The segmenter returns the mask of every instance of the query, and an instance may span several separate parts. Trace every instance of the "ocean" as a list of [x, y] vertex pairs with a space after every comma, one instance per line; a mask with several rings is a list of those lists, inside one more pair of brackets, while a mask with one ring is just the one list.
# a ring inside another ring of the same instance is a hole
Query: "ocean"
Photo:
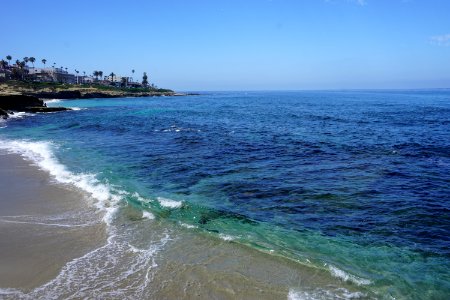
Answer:
[[55, 182], [84, 191], [92, 200], [92, 208], [108, 226], [109, 241], [100, 248], [67, 264], [55, 280], [27, 294], [9, 289], [7, 294], [12, 297], [69, 297], [192, 298], [274, 298], [268, 290], [276, 291], [276, 297], [287, 299], [449, 299], [450, 288], [450, 90], [365, 90], [360, 91], [212, 92], [182, 97], [128, 98], [48, 101], [48, 106], [73, 107], [73, 111], [44, 114], [18, 114], [0, 124], [0, 149], [19, 154], [50, 174]]

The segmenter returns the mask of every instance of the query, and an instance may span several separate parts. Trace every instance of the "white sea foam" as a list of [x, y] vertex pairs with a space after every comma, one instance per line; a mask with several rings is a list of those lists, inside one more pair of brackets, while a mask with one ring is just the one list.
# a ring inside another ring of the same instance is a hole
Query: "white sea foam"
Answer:
[[96, 218], [96, 216], [85, 211], [70, 211], [61, 214], [53, 215], [24, 215], [0, 216], [0, 222], [7, 223], [28, 224], [41, 226], [60, 227], [72, 228], [73, 227], [86, 227], [96, 225], [101, 221]]
[[329, 290], [317, 288], [318, 289], [314, 289], [305, 291], [302, 290], [290, 289], [286, 299], [291, 300], [316, 300], [320, 299], [327, 300], [340, 299], [344, 300], [359, 299], [366, 297], [366, 294], [359, 292], [351, 292], [343, 288], [338, 288], [333, 290]]
[[168, 208], [179, 208], [182, 206], [183, 202], [181, 201], [176, 201], [174, 200], [161, 197], [157, 197], [157, 199], [159, 202], [161, 206]]
[[23, 221], [13, 220], [9, 220], [2, 218], [0, 218], [0, 222], [9, 223], [26, 224], [37, 225], [55, 227], [66, 227], [70, 228], [75, 227], [86, 227], [91, 225], [93, 224], [63, 224], [55, 223], [35, 222]]
[[368, 285], [372, 283], [370, 280], [358, 277], [354, 275], [348, 273], [334, 266], [330, 265], [328, 265], [329, 270], [333, 276], [347, 282], [351, 282], [357, 285]]
[[236, 238], [234, 237], [229, 235], [223, 234], [219, 234], [219, 236], [222, 240], [227, 241], [232, 241]]
[[35, 114], [24, 112], [14, 112], [14, 114], [9, 114], [8, 117], [10, 119], [19, 119], [29, 116], [34, 116]]
[[133, 197], [140, 202], [144, 204], [146, 204], [152, 202], [153, 200], [142, 197], [139, 193], [135, 192], [131, 195]]
[[152, 220], [155, 219], [155, 216], [150, 212], [144, 210], [143, 212], [143, 216], [142, 216], [143, 218]]
[[123, 299], [127, 298], [136, 299], [144, 298], [153, 277], [153, 270], [157, 267], [155, 256], [171, 238], [166, 232], [148, 245], [134, 246], [118, 236], [109, 237], [107, 244], [71, 261], [64, 266], [56, 278], [26, 294], [20, 290], [12, 289], [0, 289], [0, 298], [4, 297], [16, 299], [84, 299], [88, 298], [101, 299]]
[[180, 226], [185, 227], [183, 228], [191, 229], [198, 228], [197, 226], [184, 223], [180, 222], [180, 224], [179, 222]]
[[58, 103], [62, 101], [59, 99], [51, 99], [49, 100], [43, 101], [47, 104], [52, 103]]
[[[154, 258], [156, 253], [162, 250], [165, 244], [171, 239], [166, 231], [155, 235], [153, 232], [151, 239], [143, 243], [140, 235], [129, 235], [126, 227], [119, 227], [115, 225], [113, 216], [118, 208], [119, 201], [125, 197], [132, 196], [127, 192], [116, 188], [107, 183], [100, 182], [95, 175], [82, 173], [78, 174], [70, 171], [58, 161], [52, 150], [58, 146], [49, 142], [14, 141], [2, 140], [0, 144], [0, 148], [11, 153], [16, 153], [31, 161], [41, 169], [47, 171], [57, 182], [74, 186], [88, 192], [95, 199], [94, 204], [104, 212], [104, 220], [108, 226], [109, 235], [106, 244], [86, 254], [67, 263], [55, 279], [27, 293], [14, 289], [0, 289], [0, 298], [27, 299], [81, 299], [92, 298], [101, 299], [116, 298], [121, 299], [129, 297], [137, 299], [144, 298], [154, 274], [154, 270], [157, 266]], [[70, 220], [65, 220], [63, 215], [52, 216], [44, 221], [36, 216], [23, 215], [21, 216], [0, 216], [2, 220], [14, 222], [30, 222], [37, 225], [58, 226], [85, 226], [80, 223], [86, 219], [75, 217]], [[144, 211], [142, 216], [150, 219], [154, 217], [150, 212]], [[138, 246], [132, 245], [134, 237]]]
[[118, 203], [123, 197], [113, 192], [112, 187], [99, 181], [94, 174], [88, 174], [84, 173], [76, 174], [67, 170], [65, 166], [59, 163], [53, 153], [52, 148], [56, 146], [49, 142], [36, 142], [17, 140], [13, 141], [2, 141], [0, 148], [10, 152], [19, 154], [25, 158], [30, 160], [40, 168], [48, 172], [57, 182], [74, 186], [90, 194], [93, 198], [97, 200], [95, 204], [97, 208], [105, 212], [104, 220], [108, 225], [111, 221], [111, 219], [117, 209]]

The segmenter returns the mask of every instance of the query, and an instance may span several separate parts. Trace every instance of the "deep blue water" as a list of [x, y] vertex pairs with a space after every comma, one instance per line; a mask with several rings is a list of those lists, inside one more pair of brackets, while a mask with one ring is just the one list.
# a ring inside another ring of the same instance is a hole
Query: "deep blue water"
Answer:
[[88, 172], [98, 174], [98, 178], [150, 199], [161, 197], [184, 202], [180, 209], [168, 209], [157, 201], [143, 202], [133, 196], [126, 199], [137, 207], [151, 211], [161, 218], [197, 226], [199, 231], [232, 237], [236, 241], [267, 252], [280, 255], [321, 268], [338, 268], [353, 276], [351, 281], [379, 294], [402, 298], [429, 299], [445, 299], [450, 293], [450, 90], [424, 91], [260, 92], [206, 93], [200, 96], [123, 99], [73, 100], [53, 104], [88, 109], [10, 120], [6, 128], [0, 129], [0, 138], [53, 142], [58, 159], [73, 172]]

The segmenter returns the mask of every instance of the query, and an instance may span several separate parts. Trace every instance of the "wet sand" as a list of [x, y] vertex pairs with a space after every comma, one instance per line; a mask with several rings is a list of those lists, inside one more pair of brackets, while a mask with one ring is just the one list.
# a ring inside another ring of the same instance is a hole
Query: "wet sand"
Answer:
[[57, 276], [61, 269], [67, 262], [79, 257], [105, 243], [106, 235], [104, 226], [87, 206], [85, 196], [80, 192], [67, 187], [55, 184], [46, 172], [39, 170], [17, 155], [0, 152], [0, 288], [13, 288], [28, 291], [45, 283]]

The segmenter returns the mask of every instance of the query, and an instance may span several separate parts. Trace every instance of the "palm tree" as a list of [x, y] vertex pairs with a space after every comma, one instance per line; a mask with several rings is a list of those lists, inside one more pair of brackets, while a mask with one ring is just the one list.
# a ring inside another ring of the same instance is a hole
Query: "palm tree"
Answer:
[[79, 84], [79, 75], [78, 77], [79, 71], [75, 69], [75, 71], [77, 74], [77, 84]]
[[3, 59], [0, 61], [0, 65], [2, 69], [6, 69], [6, 66], [9, 64], [4, 60]]
[[133, 78], [135, 71], [136, 70], [132, 69], [132, 76], [131, 81], [133, 81]]
[[8, 59], [9, 65], [11, 65], [10, 62], [12, 58], [10, 55], [7, 55], [6, 57], [7, 61]]
[[30, 57], [29, 60], [33, 65], [33, 69], [34, 67], [34, 63], [36, 59], [34, 57]]
[[127, 78], [126, 77], [122, 77], [121, 80], [121, 87], [126, 87], [127, 85]]
[[46, 59], [42, 59], [41, 61], [43, 64], [45, 69], [45, 65], [47, 61]]
[[146, 72], [144, 72], [143, 75], [142, 85], [145, 87], [149, 86], [148, 85], [148, 77]]
[[25, 65], [28, 63], [29, 59], [28, 57], [24, 57], [23, 60], [25, 63]]
[[99, 71], [94, 71], [93, 73], [93, 77], [94, 75], [96, 77], [96, 81], [98, 81]]
[[26, 65], [26, 62], [24, 61], [20, 62], [19, 60], [16, 60], [16, 64], [17, 66], [20, 70], [21, 76], [23, 81], [24, 77], [24, 69]]
[[114, 82], [114, 76], [116, 76], [116, 73], [115, 75], [112, 71], [110, 75], [109, 75], [111, 78], [111, 82]]
[[102, 78], [103, 76], [103, 71], [98, 71], [99, 77]]

